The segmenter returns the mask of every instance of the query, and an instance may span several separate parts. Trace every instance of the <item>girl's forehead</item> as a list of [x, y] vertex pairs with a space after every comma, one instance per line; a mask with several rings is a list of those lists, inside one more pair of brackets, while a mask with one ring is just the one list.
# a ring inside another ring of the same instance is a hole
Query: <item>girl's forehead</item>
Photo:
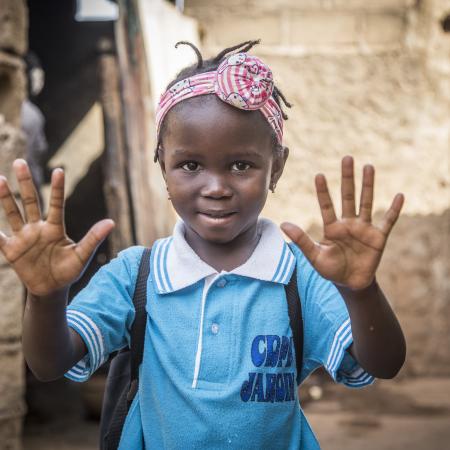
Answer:
[[222, 141], [235, 145], [250, 145], [254, 146], [271, 145], [272, 135], [270, 127], [259, 111], [246, 111], [238, 109], [223, 102], [214, 95], [206, 95], [189, 99], [179, 103], [167, 114], [165, 130], [163, 137], [164, 148], [169, 144], [194, 143], [200, 141], [211, 141], [216, 143]]

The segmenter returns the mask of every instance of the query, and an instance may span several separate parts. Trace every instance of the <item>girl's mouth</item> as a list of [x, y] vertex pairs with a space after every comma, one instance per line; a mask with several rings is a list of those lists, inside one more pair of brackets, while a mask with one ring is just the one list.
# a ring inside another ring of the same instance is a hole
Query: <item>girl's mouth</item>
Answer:
[[235, 211], [216, 211], [208, 210], [210, 211], [206, 211], [200, 212], [200, 214], [205, 215], [212, 218], [217, 219], [219, 219], [231, 216], [233, 214], [235, 214]]
[[216, 223], [214, 224], [224, 223], [228, 222], [236, 213], [237, 212], [217, 211], [209, 211], [207, 212], [201, 212], [198, 214], [211, 223]]

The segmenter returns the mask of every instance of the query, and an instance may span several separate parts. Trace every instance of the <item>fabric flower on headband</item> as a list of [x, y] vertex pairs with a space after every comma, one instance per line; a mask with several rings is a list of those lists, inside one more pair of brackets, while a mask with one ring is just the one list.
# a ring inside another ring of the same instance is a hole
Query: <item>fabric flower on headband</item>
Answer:
[[237, 108], [245, 110], [260, 110], [276, 134], [279, 143], [281, 144], [283, 133], [283, 119], [281, 109], [272, 95], [274, 87], [273, 76], [270, 68], [257, 57], [246, 53], [240, 53], [229, 56], [221, 63], [217, 70], [198, 74], [175, 83], [162, 95], [157, 108], [156, 114], [157, 134], [159, 135], [161, 124], [168, 111], [178, 103], [186, 99], [202, 95], [215, 94], [223, 101]]

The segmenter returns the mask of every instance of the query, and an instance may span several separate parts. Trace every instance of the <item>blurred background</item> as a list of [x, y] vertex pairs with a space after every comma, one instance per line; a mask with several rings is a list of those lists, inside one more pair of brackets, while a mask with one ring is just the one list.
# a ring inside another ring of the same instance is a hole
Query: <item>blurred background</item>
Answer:
[[[48, 199], [50, 170], [62, 166], [66, 169], [67, 189], [66, 223], [69, 236], [78, 241], [99, 218], [112, 217], [118, 225], [109, 239], [99, 248], [86, 274], [71, 290], [72, 297], [85, 284], [91, 275], [121, 249], [136, 243], [150, 246], [156, 238], [170, 233], [176, 218], [167, 200], [158, 166], [153, 163], [155, 106], [162, 91], [179, 69], [197, 60], [189, 47], [173, 48], [178, 40], [188, 40], [198, 45], [206, 58], [244, 40], [261, 38], [263, 43], [252, 51], [271, 65], [276, 83], [294, 106], [285, 125], [285, 144], [291, 149], [286, 171], [262, 214], [278, 222], [292, 220], [319, 238], [321, 221], [313, 184], [314, 174], [325, 172], [338, 208], [340, 161], [346, 153], [355, 156], [358, 183], [365, 162], [376, 166], [375, 216], [379, 218], [398, 191], [407, 196], [403, 214], [391, 236], [378, 277], [404, 329], [408, 346], [407, 361], [397, 378], [357, 392], [335, 385], [320, 371], [309, 378], [300, 392], [305, 411], [324, 449], [449, 449], [450, 435], [450, 177], [449, 172], [450, 108], [450, 0], [187, 0], [183, 1], [149, 0], [0, 0], [0, 171], [12, 181], [11, 164], [16, 157], [28, 158], [44, 205]], [[99, 411], [107, 368], [102, 368], [89, 382], [79, 385], [66, 380], [40, 384], [25, 367], [20, 344], [24, 291], [13, 272], [0, 259], [0, 449], [96, 449]], [[1, 216], [0, 229], [7, 230], [6, 220]]]

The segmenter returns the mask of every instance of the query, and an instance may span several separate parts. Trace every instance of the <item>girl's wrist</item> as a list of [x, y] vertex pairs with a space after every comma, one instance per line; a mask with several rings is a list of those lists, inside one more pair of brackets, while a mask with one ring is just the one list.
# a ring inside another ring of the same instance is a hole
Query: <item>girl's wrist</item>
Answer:
[[44, 304], [48, 305], [56, 303], [60, 304], [63, 301], [67, 300], [70, 287], [70, 284], [61, 288], [49, 292], [45, 294], [36, 294], [30, 291], [27, 291], [27, 302], [30, 302], [34, 304], [40, 304], [40, 305]]
[[377, 281], [376, 276], [374, 276], [371, 282], [366, 286], [362, 288], [355, 289], [348, 286], [342, 285], [335, 283], [333, 283], [338, 290], [341, 294], [345, 293], [350, 295], [363, 296], [367, 294], [372, 293], [377, 290], [379, 286]]

